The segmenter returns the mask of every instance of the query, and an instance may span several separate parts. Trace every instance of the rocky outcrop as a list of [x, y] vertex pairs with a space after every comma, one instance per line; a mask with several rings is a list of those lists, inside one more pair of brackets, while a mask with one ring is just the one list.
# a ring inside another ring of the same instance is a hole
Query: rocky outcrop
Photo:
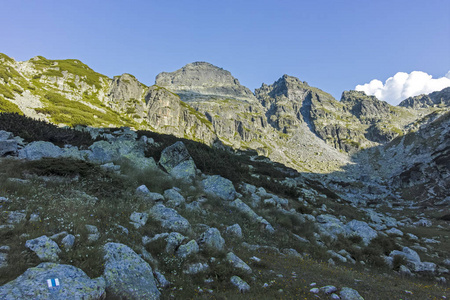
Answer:
[[16, 279], [0, 287], [0, 298], [3, 299], [58, 299], [85, 299], [92, 300], [103, 299], [105, 295], [105, 280], [101, 277], [95, 279], [91, 279], [81, 270], [73, 266], [53, 263], [42, 263], [37, 266], [29, 269]]
[[224, 70], [209, 63], [203, 62], [193, 62], [174, 72], [170, 73], [164, 72], [159, 74], [156, 78], [156, 85], [164, 87], [178, 94], [184, 102], [193, 99], [203, 98], [207, 99], [212, 97], [225, 98], [229, 98], [247, 101], [254, 101], [256, 100], [252, 92], [247, 88], [241, 85], [237, 79], [233, 77], [229, 71]]
[[125, 245], [118, 243], [107, 243], [104, 247], [105, 257], [105, 269], [103, 275], [106, 281], [106, 290], [110, 296], [128, 299], [159, 299], [160, 293], [156, 286], [156, 282], [153, 275], [152, 269], [149, 264], [136, 254], [132, 249]]
[[147, 87], [138, 81], [133, 75], [129, 74], [124, 74], [120, 76], [115, 76], [111, 82], [109, 91], [107, 95], [109, 100], [107, 104], [121, 112], [133, 115], [135, 117], [145, 117], [147, 110], [144, 99], [144, 92], [146, 91]]
[[177, 136], [204, 142], [208, 144], [212, 144], [216, 137], [211, 122], [202, 114], [198, 112], [188, 104], [180, 100], [179, 96], [164, 88], [157, 86], [151, 86], [145, 94], [145, 100], [148, 107], [148, 121], [150, 126], [156, 131]]
[[403, 107], [416, 109], [425, 108], [432, 106], [450, 107], [450, 86], [440, 91], [433, 92], [427, 95], [423, 94], [418, 96], [410, 97], [400, 102], [399, 106]]

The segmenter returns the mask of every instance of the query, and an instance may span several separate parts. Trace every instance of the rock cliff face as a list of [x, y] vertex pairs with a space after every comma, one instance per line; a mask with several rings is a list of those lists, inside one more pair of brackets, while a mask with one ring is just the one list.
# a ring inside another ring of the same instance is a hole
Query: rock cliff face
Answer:
[[170, 73], [164, 72], [159, 74], [156, 78], [156, 85], [165, 87], [179, 95], [183, 101], [188, 101], [192, 99], [198, 99], [203, 98], [207, 99], [212, 97], [225, 98], [230, 98], [248, 101], [254, 101], [255, 97], [249, 89], [241, 85], [237, 79], [233, 77], [229, 71], [224, 70], [206, 62], [193, 62], [174, 72]]
[[399, 106], [416, 109], [421, 108], [426, 108], [432, 106], [442, 106], [446, 107], [450, 106], [450, 86], [440, 91], [434, 92], [427, 95], [421, 95], [413, 97], [408, 98], [402, 101]]

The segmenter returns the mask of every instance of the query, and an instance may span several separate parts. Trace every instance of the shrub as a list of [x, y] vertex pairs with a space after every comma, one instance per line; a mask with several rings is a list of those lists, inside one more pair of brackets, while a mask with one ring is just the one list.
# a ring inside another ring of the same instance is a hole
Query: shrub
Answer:
[[0, 113], [0, 130], [12, 132], [15, 136], [19, 136], [27, 142], [40, 141], [48, 141], [60, 146], [64, 146], [65, 144], [69, 144], [80, 147], [86, 147], [91, 145], [94, 141], [89, 133], [67, 128], [62, 128], [44, 121], [37, 120], [14, 113]]

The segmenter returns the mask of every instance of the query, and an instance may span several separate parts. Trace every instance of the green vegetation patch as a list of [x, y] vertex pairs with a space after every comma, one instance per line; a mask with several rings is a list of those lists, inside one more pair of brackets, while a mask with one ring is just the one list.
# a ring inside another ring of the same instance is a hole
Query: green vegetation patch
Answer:
[[0, 113], [4, 112], [9, 113], [16, 113], [22, 115], [24, 114], [16, 104], [12, 102], [7, 100], [0, 96]]
[[72, 74], [80, 76], [88, 85], [94, 86], [98, 89], [102, 88], [101, 87], [100, 78], [107, 78], [103, 75], [94, 71], [85, 64], [80, 61], [76, 59], [56, 60], [49, 60], [39, 55], [38, 57], [29, 61], [39, 70], [44, 71], [42, 75], [51, 76], [63, 77], [62, 71], [66, 71]]

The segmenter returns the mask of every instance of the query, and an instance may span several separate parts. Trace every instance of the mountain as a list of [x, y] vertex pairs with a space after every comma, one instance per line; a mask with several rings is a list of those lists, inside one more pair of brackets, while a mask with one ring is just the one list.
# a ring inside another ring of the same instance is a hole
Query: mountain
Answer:
[[398, 108], [358, 91], [344, 91], [339, 102], [327, 93], [292, 76], [284, 75], [270, 85], [264, 84], [253, 93], [227, 71], [205, 62], [191, 63], [178, 70], [159, 74], [154, 85], [146, 86], [129, 73], [110, 78], [96, 72], [78, 60], [50, 60], [40, 56], [21, 62], [0, 54], [0, 113], [0, 137], [0, 298], [23, 299], [39, 294], [43, 297], [100, 299], [109, 298], [151, 299], [230, 298], [234, 299], [279, 298], [391, 299], [414, 295], [417, 299], [440, 298], [448, 293], [449, 265], [448, 213], [450, 182], [450, 118], [448, 90], [411, 98]]
[[[285, 75], [270, 85], [264, 84], [253, 93], [227, 71], [206, 62], [191, 63], [173, 72], [162, 72], [156, 78], [155, 85], [147, 86], [128, 73], [110, 78], [96, 72], [78, 60], [51, 60], [38, 56], [24, 62], [18, 62], [3, 54], [1, 56], [0, 107], [3, 111], [16, 112], [61, 125], [86, 125], [96, 127], [115, 127], [126, 126], [136, 129], [149, 130], [202, 142], [208, 145], [224, 146], [242, 150], [256, 150], [258, 154], [301, 171], [313, 173], [328, 173], [341, 169], [350, 163], [352, 154], [387, 143], [397, 137], [419, 128], [432, 112], [437, 116], [448, 110], [448, 89], [414, 100], [405, 100], [402, 106], [395, 107], [362, 92], [344, 91], [339, 102], [327, 93], [294, 77]], [[413, 103], [434, 103], [434, 105], [404, 104]]]

